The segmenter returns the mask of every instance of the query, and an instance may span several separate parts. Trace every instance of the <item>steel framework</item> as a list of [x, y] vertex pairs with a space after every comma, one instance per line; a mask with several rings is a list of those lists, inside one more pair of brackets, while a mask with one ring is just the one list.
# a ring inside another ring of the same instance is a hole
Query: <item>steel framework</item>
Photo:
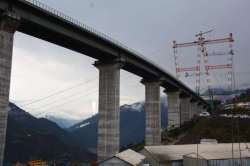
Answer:
[[[200, 95], [201, 80], [201, 76], [205, 76], [205, 81], [207, 85], [210, 99], [213, 100], [213, 96], [211, 90], [211, 70], [227, 70], [226, 75], [227, 73], [227, 76], [228, 88], [232, 90], [234, 89], [233, 58], [234, 52], [232, 46], [232, 44], [234, 41], [232, 33], [229, 34], [229, 37], [213, 39], [205, 39], [204, 35], [213, 31], [214, 30], [212, 30], [205, 32], [201, 32], [195, 35], [197, 38], [197, 40], [192, 42], [178, 43], [175, 41], [173, 41], [174, 58], [175, 62], [176, 72], [176, 76], [179, 80], [181, 77], [181, 73], [185, 73], [185, 77], [195, 77], [195, 85], [196, 93]], [[181, 67], [177, 49], [179, 48], [194, 47], [192, 46], [197, 46], [198, 48], [197, 52], [198, 52], [196, 59], [196, 64], [195, 66], [187, 67]], [[223, 52], [213, 52], [209, 53], [206, 46], [209, 45], [218, 44], [222, 44], [224, 43], [229, 43], [229, 51]], [[224, 64], [209, 64], [208, 58], [210, 57], [211, 58], [217, 56], [225, 56], [223, 55], [229, 56], [228, 61]], [[205, 72], [202, 72], [201, 69], [204, 69]]]

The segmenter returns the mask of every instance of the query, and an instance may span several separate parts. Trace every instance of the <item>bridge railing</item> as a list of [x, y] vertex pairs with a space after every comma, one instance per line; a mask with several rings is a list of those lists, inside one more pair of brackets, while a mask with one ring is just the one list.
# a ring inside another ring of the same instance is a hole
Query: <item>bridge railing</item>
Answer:
[[54, 15], [67, 21], [72, 24], [81, 28], [88, 32], [96, 35], [106, 41], [110, 42], [110, 43], [119, 47], [133, 54], [138, 57], [142, 58], [147, 61], [149, 62], [163, 71], [167, 73], [174, 78], [176, 77], [167, 72], [161, 68], [155, 63], [146, 58], [143, 54], [140, 53], [135, 50], [128, 47], [124, 44], [112, 38], [104, 33], [101, 32], [96, 30], [93, 28], [82, 23], [76, 19], [65, 14], [43, 3], [37, 0], [22, 0], [29, 3]]
[[46, 10], [45, 11], [57, 16], [58, 17], [63, 19], [66, 20], [72, 24], [73, 24], [79, 27], [84, 29], [84, 30], [96, 35], [101, 38], [118, 46], [124, 49], [125, 49], [130, 52], [138, 55], [138, 54], [144, 58], [145, 58], [143, 55], [130, 48], [129, 48], [125, 45], [118, 41], [113, 39], [104, 33], [98, 31], [91, 27], [86, 25], [75, 19], [53, 8], [37, 0], [23, 0], [31, 4], [44, 10]]
[[[147, 59], [145, 56], [138, 52], [133, 49], [130, 48], [118, 41], [110, 37], [104, 33], [98, 31], [91, 27], [86, 25], [75, 19], [47, 5], [37, 0], [20, 0], [31, 4], [56, 16], [59, 18], [63, 19], [74, 25], [79, 27], [88, 32], [98, 36], [99, 37], [106, 41], [123, 49], [140, 58], [142, 58], [155, 66], [159, 69], [163, 71], [173, 78], [175, 78], [176, 77], [163, 69], [153, 62]], [[185, 86], [184, 84], [183, 86]]]

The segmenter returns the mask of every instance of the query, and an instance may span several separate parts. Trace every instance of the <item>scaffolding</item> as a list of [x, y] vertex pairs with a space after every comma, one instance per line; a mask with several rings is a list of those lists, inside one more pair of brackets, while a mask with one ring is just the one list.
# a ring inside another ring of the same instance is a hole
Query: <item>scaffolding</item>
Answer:
[[[210, 101], [213, 101], [213, 91], [212, 84], [213, 80], [211, 76], [211, 72], [214, 71], [223, 70], [226, 75], [227, 89], [233, 92], [234, 88], [234, 70], [233, 59], [234, 51], [232, 45], [234, 41], [232, 33], [229, 34], [229, 36], [224, 38], [210, 39], [204, 38], [205, 34], [211, 33], [213, 30], [205, 32], [201, 32], [195, 35], [197, 38], [197, 40], [192, 42], [180, 43], [173, 41], [174, 60], [175, 64], [176, 72], [176, 77], [181, 80], [184, 75], [185, 78], [190, 77], [195, 77], [195, 91], [199, 96], [201, 92], [201, 78], [207, 84], [203, 87], [207, 87], [208, 96]], [[195, 58], [195, 66], [183, 67], [181, 64], [181, 59], [178, 53], [178, 49], [183, 48], [192, 47], [197, 46], [197, 55], [193, 58]], [[229, 51], [219, 52], [214, 51], [209, 53], [206, 45], [213, 45], [224, 44], [229, 42]], [[227, 60], [221, 64], [212, 62], [211, 60], [216, 58], [219, 56], [228, 56]]]

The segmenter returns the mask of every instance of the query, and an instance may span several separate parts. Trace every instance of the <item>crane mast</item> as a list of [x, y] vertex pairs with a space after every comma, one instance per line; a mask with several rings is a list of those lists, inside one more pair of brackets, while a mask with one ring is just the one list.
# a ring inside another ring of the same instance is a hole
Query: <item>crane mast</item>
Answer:
[[[176, 76], [179, 80], [181, 76], [181, 73], [185, 73], [185, 77], [195, 77], [195, 87], [196, 93], [200, 95], [201, 80], [201, 76], [205, 76], [205, 81], [207, 85], [207, 89], [209, 94], [209, 97], [210, 101], [213, 101], [213, 91], [211, 87], [212, 86], [211, 81], [211, 73], [209, 73], [213, 70], [227, 70], [227, 77], [228, 87], [231, 91], [232, 90], [234, 89], [234, 85], [233, 62], [233, 58], [234, 52], [232, 46], [233, 41], [234, 43], [233, 34], [231, 33], [230, 32], [229, 36], [224, 38], [208, 39], [205, 38], [204, 35], [212, 32], [214, 30], [208, 30], [210, 31], [203, 32], [201, 31], [200, 33], [196, 34], [197, 40], [190, 42], [178, 43], [175, 41], [173, 41], [174, 58], [176, 71]], [[187, 67], [182, 67], [180, 64], [180, 58], [178, 55], [178, 49], [182, 48], [186, 48], [188, 47], [197, 47], [198, 53], [196, 57], [196, 64], [195, 66]], [[207, 49], [207, 45], [211, 45], [224, 44], [229, 42], [229, 51], [223, 52], [215, 52], [209, 53]], [[225, 55], [229, 56], [228, 61], [224, 64], [209, 64], [208, 58], [211, 57], [211, 58], [217, 56], [223, 56]], [[202, 68], [204, 71], [203, 73], [201, 70]], [[212, 104], [211, 107], [213, 107]]]

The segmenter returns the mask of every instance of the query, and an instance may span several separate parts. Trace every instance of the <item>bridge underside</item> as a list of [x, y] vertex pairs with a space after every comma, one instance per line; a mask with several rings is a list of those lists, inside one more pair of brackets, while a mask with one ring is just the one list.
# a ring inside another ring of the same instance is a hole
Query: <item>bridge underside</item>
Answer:
[[[146, 92], [145, 111], [146, 134], [145, 139], [147, 145], [156, 145], [161, 143], [161, 129], [160, 122], [161, 118], [160, 109], [160, 86], [164, 87], [168, 96], [169, 112], [174, 121], [168, 124], [177, 128], [185, 121], [190, 120], [194, 114], [193, 109], [197, 112], [204, 106], [207, 106], [207, 103], [182, 83], [166, 72], [151, 62], [146, 60], [131, 50], [124, 48], [120, 45], [100, 36], [94, 32], [85, 29], [48, 11], [29, 3], [24, 0], [0, 0], [0, 12], [1, 16], [0, 23], [0, 166], [2, 165], [4, 152], [9, 96], [11, 67], [12, 59], [13, 37], [16, 30], [78, 52], [99, 60], [95, 65], [99, 70], [99, 107], [98, 142], [98, 157], [100, 161], [119, 152], [119, 125], [120, 79], [120, 69], [123, 69], [142, 77]], [[191, 99], [202, 105], [200, 107], [191, 107]]]
[[127, 48], [118, 42], [113, 40], [106, 36], [90, 28], [84, 28], [84, 25], [80, 26], [77, 24], [64, 19], [61, 15], [60, 12], [53, 12], [45, 10], [40, 6], [47, 6], [43, 5], [37, 6], [24, 0], [0, 0], [0, 13], [6, 12], [6, 9], [10, 9], [21, 18], [17, 31], [24, 33], [55, 44], [63, 47], [72, 50], [101, 61], [108, 61], [116, 59], [123, 59], [126, 63], [122, 69], [135, 74], [143, 78], [149, 78], [147, 79], [155, 78], [163, 80], [163, 87], [169, 90], [174, 90], [179, 89], [200, 101], [206, 105], [206, 102], [204, 101], [190, 89], [181, 82], [177, 80], [171, 75], [153, 63], [147, 60], [139, 54]]

